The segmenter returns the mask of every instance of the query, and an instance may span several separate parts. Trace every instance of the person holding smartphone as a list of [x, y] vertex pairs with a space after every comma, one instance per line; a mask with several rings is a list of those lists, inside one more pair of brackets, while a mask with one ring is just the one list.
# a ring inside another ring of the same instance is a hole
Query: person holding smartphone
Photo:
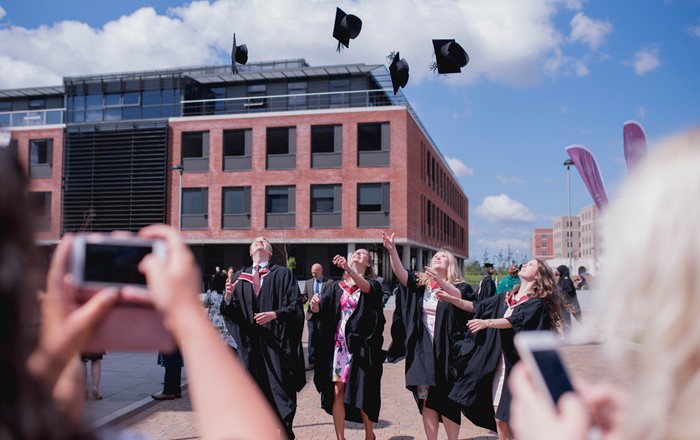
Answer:
[[[100, 433], [89, 432], [80, 422], [84, 401], [84, 383], [79, 353], [84, 350], [91, 335], [124, 294], [114, 287], [102, 288], [83, 303], [77, 301], [76, 289], [68, 272], [73, 236], [67, 233], [56, 247], [49, 268], [44, 295], [37, 294], [43, 272], [38, 270], [38, 261], [26, 194], [28, 183], [26, 172], [12, 149], [0, 144], [0, 277], [0, 364], [6, 386], [0, 387], [0, 399], [3, 416], [0, 420], [0, 438], [80, 439], [100, 437]], [[164, 224], [144, 228], [140, 233], [143, 238], [164, 240], [168, 247], [168, 258], [165, 262], [148, 254], [138, 266], [146, 276], [149, 299], [162, 316], [167, 328], [181, 344], [189, 375], [189, 390], [202, 438], [248, 438], [273, 439], [282, 438], [281, 427], [273, 411], [246, 372], [225, 347], [203, 313], [198, 299], [200, 276], [194, 257], [175, 229]], [[222, 407], [227, 410], [222, 418]]]
[[[461, 404], [467, 417], [481, 420], [494, 414], [499, 440], [510, 440], [514, 438], [508, 422], [510, 417], [510, 394], [507, 384], [507, 379], [513, 366], [520, 358], [514, 344], [514, 335], [520, 331], [541, 330], [557, 331], [561, 326], [561, 302], [556, 290], [553, 272], [543, 260], [533, 259], [523, 265], [519, 273], [521, 283], [517, 292], [510, 291], [476, 302], [458, 298], [443, 292], [437, 292], [438, 299], [475, 314], [467, 323], [468, 331], [455, 341], [455, 365], [458, 377], [449, 397]], [[485, 330], [484, 336], [478, 335]]]
[[[438, 302], [437, 295], [440, 291], [454, 298], [475, 300], [476, 296], [469, 285], [463, 281], [455, 256], [446, 250], [437, 251], [423, 272], [409, 273], [402, 264], [395, 243], [395, 234], [382, 233], [384, 246], [389, 253], [392, 269], [399, 282], [395, 314], [400, 316], [392, 322], [406, 330], [402, 339], [393, 339], [390, 352], [396, 351], [395, 345], [402, 346], [401, 352], [406, 352], [405, 374], [407, 387], [413, 394], [423, 421], [424, 431], [428, 440], [437, 440], [440, 421], [442, 422], [449, 440], [457, 440], [459, 433], [461, 418], [459, 405], [447, 397], [452, 387], [449, 371], [452, 343], [452, 335], [465, 326], [469, 314], [444, 302]], [[392, 335], [401, 334], [392, 325]]]
[[[700, 247], [698, 228], [700, 221], [700, 205], [694, 199], [700, 192], [700, 127], [692, 131], [675, 137], [652, 151], [646, 159], [638, 164], [606, 210], [603, 222], [606, 256], [597, 291], [596, 304], [586, 323], [600, 335], [607, 358], [616, 376], [629, 378], [629, 386], [576, 381], [576, 392], [564, 394], [556, 408], [535, 385], [532, 373], [524, 366], [515, 366], [511, 377], [513, 428], [519, 440], [586, 439], [594, 428], [604, 440], [700, 439], [700, 419], [698, 415], [698, 396], [700, 392], [700, 279], [697, 275]], [[636, 276], [620, 276], [628, 271], [633, 261]]]

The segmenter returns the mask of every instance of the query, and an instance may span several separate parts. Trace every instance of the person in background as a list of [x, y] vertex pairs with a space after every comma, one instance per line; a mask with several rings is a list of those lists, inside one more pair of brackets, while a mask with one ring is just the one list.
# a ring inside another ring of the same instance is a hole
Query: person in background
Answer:
[[223, 295], [225, 287], [225, 282], [227, 278], [226, 271], [221, 270], [219, 266], [217, 266], [213, 275], [210, 282], [210, 290], [214, 291], [222, 295]]
[[520, 283], [520, 280], [518, 276], [518, 269], [515, 265], [511, 265], [508, 269], [508, 274], [504, 277], [501, 280], [498, 284], [496, 294], [506, 291], [511, 291], [515, 285]]
[[[73, 236], [67, 233], [55, 248], [46, 279], [46, 293], [39, 298], [36, 293], [45, 274], [39, 270], [31, 219], [26, 204], [28, 180], [24, 169], [11, 149], [0, 144], [0, 324], [0, 367], [5, 386], [0, 387], [0, 438], [35, 439], [55, 439], [108, 438], [100, 432], [90, 432], [81, 425], [85, 384], [79, 355], [93, 331], [119, 299], [117, 288], [103, 288], [81, 306], [75, 300], [74, 287], [66, 277]], [[169, 259], [165, 263], [152, 256], [145, 257], [139, 267], [146, 276], [150, 297], [176, 341], [180, 341], [190, 374], [189, 390], [198, 423], [199, 434], [204, 438], [249, 438], [272, 439], [281, 438], [280, 426], [272, 410], [247, 374], [223, 346], [201, 310], [198, 299], [201, 279], [193, 255], [171, 226], [155, 225], [140, 231], [142, 237], [164, 239], [168, 243]], [[221, 417], [221, 408], [227, 408], [227, 417]]]
[[572, 325], [572, 316], [580, 323], [582, 323], [582, 315], [580, 305], [577, 296], [576, 289], [572, 280], [571, 280], [568, 267], [564, 265], [561, 265], [557, 267], [555, 274], [557, 279], [557, 288], [562, 300], [563, 310], [563, 317], [564, 329], [566, 333], [569, 333]]
[[[523, 265], [519, 275], [521, 282], [517, 292], [509, 291], [481, 301], [473, 302], [440, 292], [436, 293], [438, 298], [475, 315], [467, 324], [469, 331], [461, 338], [456, 338], [454, 362], [457, 378], [449, 397], [461, 404], [466, 416], [476, 424], [487, 427], [483, 422], [490, 416], [492, 423], [495, 409], [495, 426], [500, 440], [510, 440], [514, 438], [509, 424], [510, 416], [510, 394], [507, 382], [511, 369], [521, 359], [514, 345], [514, 335], [522, 331], [543, 330], [559, 331], [561, 324], [561, 307], [560, 298], [556, 291], [553, 272], [543, 260], [534, 259]], [[484, 336], [478, 334], [485, 330]]]
[[382, 232], [384, 246], [389, 253], [392, 269], [399, 282], [395, 314], [401, 317], [393, 320], [392, 335], [399, 334], [393, 325], [400, 326], [404, 338], [392, 340], [391, 354], [396, 351], [395, 345], [402, 345], [401, 352], [406, 354], [405, 373], [406, 388], [412, 392], [422, 419], [427, 440], [437, 440], [440, 422], [442, 422], [449, 440], [456, 440], [459, 434], [461, 415], [459, 405], [448, 397], [452, 387], [449, 362], [452, 356], [453, 335], [465, 327], [469, 314], [444, 302], [438, 302], [437, 292], [444, 292], [456, 298], [474, 300], [475, 296], [470, 286], [464, 282], [454, 255], [446, 250], [436, 252], [424, 272], [409, 273], [402, 264], [394, 240], [395, 234], [388, 235]]
[[[100, 392], [101, 368], [101, 363], [105, 352], [95, 354], [81, 354], [81, 359], [83, 366], [86, 384], [87, 384], [88, 368], [86, 363], [90, 362], [90, 372], [92, 380], [92, 387], [91, 394], [95, 400], [101, 400], [102, 396]], [[85, 397], [88, 398], [88, 392], [86, 388], [85, 393]]]
[[155, 400], [159, 401], [166, 400], [171, 400], [182, 397], [181, 388], [181, 376], [183, 365], [184, 367], [183, 360], [180, 350], [177, 350], [172, 353], [159, 353], [159, 357], [158, 361], [165, 369], [163, 382], [164, 386], [162, 391], [158, 393], [154, 393], [150, 396]]
[[316, 346], [317, 354], [314, 383], [321, 396], [321, 407], [332, 416], [337, 440], [344, 440], [345, 420], [364, 423], [365, 440], [374, 440], [374, 423], [378, 423], [381, 404], [380, 388], [385, 353], [382, 349], [385, 320], [381, 303], [382, 295], [381, 286], [375, 279], [371, 257], [366, 249], [357, 249], [352, 255], [349, 264], [345, 257], [337, 255], [333, 258], [333, 264], [345, 271], [343, 279], [335, 283], [320, 296], [314, 294], [310, 303], [311, 311], [319, 315], [320, 331]]
[[[511, 376], [513, 427], [519, 440], [588, 439], [591, 429], [598, 431], [598, 438], [606, 440], [649, 440], [672, 439], [688, 440], [700, 438], [700, 420], [697, 409], [700, 392], [700, 279], [697, 275], [697, 263], [700, 259], [700, 204], [692, 202], [700, 192], [700, 174], [697, 169], [700, 158], [700, 127], [663, 143], [637, 165], [605, 212], [602, 220], [606, 246], [605, 270], [601, 272], [594, 311], [585, 324], [598, 332], [615, 375], [633, 378], [629, 387], [622, 388], [605, 382], [596, 383], [575, 381], [576, 392], [563, 394], [557, 408], [536, 388], [526, 366], [516, 366]], [[633, 262], [635, 270], [634, 276], [619, 276], [628, 273]]]
[[[311, 272], [312, 277], [305, 282], [304, 302], [316, 295], [320, 297], [323, 292], [333, 284], [332, 280], [323, 277], [323, 268], [321, 264], [316, 263], [312, 265]], [[308, 358], [308, 363], [306, 367], [306, 371], [310, 371], [314, 369], [315, 363], [315, 342], [318, 332], [319, 327], [317, 317], [308, 307], [306, 315], [308, 334], [307, 350]]]
[[295, 438], [292, 426], [297, 407], [297, 392], [301, 390], [306, 382], [302, 337], [304, 322], [304, 313], [298, 285], [293, 273], [286, 267], [271, 263], [272, 246], [265, 237], [256, 237], [250, 246], [249, 251], [253, 264], [240, 270], [234, 277], [235, 281], [227, 290], [221, 305], [221, 314], [230, 321], [229, 331], [238, 345], [238, 358], [245, 366], [277, 413], [285, 429], [286, 435], [291, 439]]
[[482, 271], [483, 275], [482, 279], [479, 284], [477, 291], [477, 300], [481, 300], [492, 297], [496, 294], [496, 287], [495, 283], [492, 278], [492, 277], [495, 272], [495, 270], [492, 263], [484, 263]]

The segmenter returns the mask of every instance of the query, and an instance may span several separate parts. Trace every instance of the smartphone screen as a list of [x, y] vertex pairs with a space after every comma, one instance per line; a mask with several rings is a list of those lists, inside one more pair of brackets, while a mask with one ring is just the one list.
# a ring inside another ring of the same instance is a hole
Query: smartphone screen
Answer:
[[153, 251], [152, 245], [138, 245], [131, 243], [127, 245], [120, 245], [109, 243], [93, 243], [87, 242], [85, 249], [84, 272], [84, 281], [108, 284], [133, 285], [146, 286], [145, 276], [137, 270], [142, 258]]
[[559, 399], [564, 393], [573, 391], [573, 387], [570, 381], [560, 357], [556, 350], [532, 350], [532, 354], [555, 404]]

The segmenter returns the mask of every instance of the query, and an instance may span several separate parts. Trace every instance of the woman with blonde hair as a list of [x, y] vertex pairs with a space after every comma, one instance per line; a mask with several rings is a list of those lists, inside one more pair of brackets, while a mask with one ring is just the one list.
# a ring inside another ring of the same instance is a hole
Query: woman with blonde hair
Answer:
[[[562, 315], [560, 298], [556, 291], [553, 272], [543, 260], [534, 259], [523, 265], [519, 273], [521, 283], [517, 292], [509, 291], [477, 302], [461, 299], [439, 292], [437, 298], [474, 314], [474, 319], [470, 319], [467, 325], [469, 331], [455, 341], [455, 368], [458, 376], [453, 389], [449, 397], [457, 401], [462, 405], [465, 415], [477, 425], [489, 428], [494, 422], [500, 440], [514, 439], [509, 425], [510, 413], [510, 395], [507, 382], [511, 369], [520, 358], [514, 344], [514, 337], [518, 332], [536, 330], [558, 330], [561, 326]], [[480, 336], [482, 329], [486, 334]]]
[[[618, 372], [635, 379], [627, 391], [605, 384], [578, 384], [576, 393], [565, 394], [560, 400], [558, 411], [537, 392], [524, 368], [516, 367], [511, 382], [513, 393], [513, 425], [519, 440], [556, 438], [585, 439], [594, 424], [601, 432], [601, 438], [627, 440], [700, 439], [700, 421], [697, 408], [700, 382], [700, 279], [696, 274], [700, 253], [700, 204], [693, 201], [700, 193], [700, 127], [691, 132], [674, 139], [664, 147], [653, 152], [633, 170], [616, 200], [612, 201], [604, 214], [605, 257], [595, 312], [587, 322], [595, 320], [591, 328], [601, 332], [607, 354]], [[636, 276], [621, 276], [632, 264], [635, 268]]]
[[406, 358], [405, 370], [406, 386], [413, 394], [421, 414], [427, 439], [432, 440], [437, 439], [440, 420], [444, 425], [449, 440], [458, 439], [461, 417], [459, 406], [447, 397], [452, 387], [449, 372], [452, 342], [452, 335], [465, 326], [468, 317], [467, 313], [448, 304], [438, 302], [437, 294], [442, 293], [458, 300], [475, 298], [471, 287], [463, 281], [455, 256], [447, 250], [437, 251], [424, 271], [409, 274], [401, 262], [395, 243], [395, 234], [388, 235], [382, 232], [384, 247], [388, 250], [392, 268], [399, 283], [392, 335], [396, 334], [395, 325], [404, 325], [405, 333], [403, 339], [393, 339], [390, 352], [396, 351], [396, 344], [401, 346]]
[[371, 257], [367, 249], [357, 249], [352, 255], [349, 263], [344, 256], [336, 255], [332, 263], [346, 272], [343, 279], [336, 282], [320, 296], [315, 293], [310, 302], [310, 310], [318, 315], [320, 330], [316, 343], [314, 383], [321, 396], [322, 409], [332, 415], [337, 439], [344, 440], [345, 420], [364, 424], [366, 440], [374, 440], [374, 423], [378, 422], [381, 403], [380, 387], [385, 353], [382, 349], [385, 320], [382, 308], [382, 291], [380, 283], [376, 281]]

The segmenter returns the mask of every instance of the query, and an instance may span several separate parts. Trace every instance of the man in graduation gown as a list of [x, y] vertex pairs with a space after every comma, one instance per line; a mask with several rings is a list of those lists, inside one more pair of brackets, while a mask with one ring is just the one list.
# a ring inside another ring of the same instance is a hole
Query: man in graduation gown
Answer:
[[301, 341], [304, 322], [304, 315], [298, 285], [291, 271], [285, 267], [269, 263], [272, 252], [271, 244], [263, 237], [257, 237], [250, 247], [250, 254], [254, 264], [250, 267], [245, 267], [235, 274], [233, 284], [227, 286], [226, 293], [221, 304], [221, 314], [230, 320], [229, 331], [238, 344], [238, 356], [280, 417], [289, 439], [295, 438], [292, 427], [297, 405], [297, 393], [305, 384], [304, 355]]
[[496, 286], [492, 276], [495, 272], [493, 264], [489, 263], [485, 263], [483, 268], [483, 272], [484, 276], [480, 282], [477, 292], [477, 300], [483, 300], [491, 297], [496, 294]]

